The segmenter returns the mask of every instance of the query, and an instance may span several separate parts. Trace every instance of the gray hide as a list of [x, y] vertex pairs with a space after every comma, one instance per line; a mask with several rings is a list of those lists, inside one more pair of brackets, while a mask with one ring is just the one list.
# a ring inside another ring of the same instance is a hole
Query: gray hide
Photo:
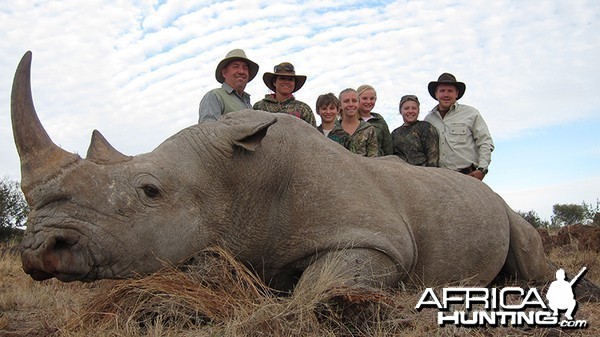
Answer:
[[86, 159], [62, 150], [52, 142], [38, 119], [32, 103], [29, 76], [32, 55], [28, 51], [17, 68], [12, 95], [13, 131], [22, 166], [22, 187], [31, 210], [22, 247], [23, 269], [37, 280], [55, 277], [63, 281], [123, 278], [156, 271], [166, 263], [176, 264], [208, 246], [219, 245], [229, 250], [275, 288], [291, 289], [307, 268], [320, 268], [327, 257], [343, 262], [354, 283], [371, 286], [396, 286], [400, 280], [406, 284], [433, 285], [464, 281], [473, 285], [487, 285], [501, 270], [528, 280], [544, 280], [550, 277], [539, 235], [527, 222], [513, 212], [498, 195], [477, 179], [444, 169], [415, 167], [391, 158], [367, 158], [352, 154], [301, 120], [291, 116], [247, 110], [229, 114], [215, 122], [191, 126], [171, 137], [151, 152], [131, 157], [118, 153], [96, 130]]

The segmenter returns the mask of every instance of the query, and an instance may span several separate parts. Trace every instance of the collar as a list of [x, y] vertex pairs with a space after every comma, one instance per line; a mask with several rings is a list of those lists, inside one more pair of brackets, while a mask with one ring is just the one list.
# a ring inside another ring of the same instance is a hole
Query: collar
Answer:
[[[454, 103], [446, 113], [446, 115], [453, 111], [457, 110], [459, 105], [458, 101]], [[441, 114], [439, 110], [439, 104], [438, 104], [430, 111], [436, 113]]]
[[278, 103], [283, 103], [295, 100], [295, 98], [293, 94], [288, 97], [283, 101], [281, 101], [281, 102], [276, 99], [276, 94], [274, 93], [272, 94], [267, 94], [265, 95], [265, 99], [271, 102]]
[[225, 82], [222, 83], [222, 88], [229, 94], [234, 93], [236, 96], [241, 97], [249, 97], [250, 95], [244, 91], [242, 94], [242, 96], [238, 95], [237, 91]]

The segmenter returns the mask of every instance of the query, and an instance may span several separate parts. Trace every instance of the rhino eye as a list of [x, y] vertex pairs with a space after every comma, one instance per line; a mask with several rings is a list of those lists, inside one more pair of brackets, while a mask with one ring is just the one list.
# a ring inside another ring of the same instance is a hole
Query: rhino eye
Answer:
[[153, 185], [149, 184], [145, 185], [142, 188], [146, 196], [150, 198], [156, 198], [160, 193], [157, 187]]

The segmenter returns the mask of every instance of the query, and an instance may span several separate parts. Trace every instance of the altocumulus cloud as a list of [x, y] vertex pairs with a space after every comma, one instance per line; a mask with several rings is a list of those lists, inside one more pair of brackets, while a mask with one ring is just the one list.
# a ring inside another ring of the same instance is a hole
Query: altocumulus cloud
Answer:
[[[197, 121], [197, 106], [204, 92], [217, 86], [214, 74], [215, 65], [230, 49], [241, 48], [261, 66], [258, 77], [247, 86], [254, 103], [269, 92], [260, 76], [282, 60], [294, 63], [298, 73], [308, 75], [308, 81], [296, 97], [313, 107], [318, 95], [368, 83], [377, 88], [378, 100], [375, 111], [383, 114], [392, 129], [402, 124], [397, 105], [400, 96], [409, 93], [418, 95], [422, 102], [421, 117], [436, 104], [426, 91], [427, 83], [446, 70], [468, 85], [463, 102], [479, 108], [490, 127], [499, 152], [503, 143], [568, 121], [598, 123], [598, 101], [594, 84], [600, 68], [595, 60], [600, 51], [598, 40], [600, 5], [597, 1], [492, 1], [278, 1], [91, 1], [61, 0], [44, 2], [3, 1], [0, 7], [0, 69], [0, 97], [10, 97], [11, 76], [20, 57], [27, 49], [34, 52], [32, 75], [34, 99], [41, 119], [54, 141], [69, 151], [85, 153], [92, 129], [99, 129], [122, 153], [135, 154], [149, 151], [173, 133]], [[0, 123], [0, 172], [18, 178], [18, 161], [9, 122], [9, 104], [2, 104], [0, 110], [4, 123]], [[516, 165], [508, 158], [503, 162], [493, 161], [488, 183], [502, 192], [503, 181], [512, 178], [502, 174]], [[588, 151], [593, 154], [568, 165], [584, 165], [598, 169], [598, 151]], [[553, 183], [568, 182], [567, 174], [556, 171]], [[600, 179], [594, 174], [579, 179]], [[520, 187], [527, 189], [525, 176]]]

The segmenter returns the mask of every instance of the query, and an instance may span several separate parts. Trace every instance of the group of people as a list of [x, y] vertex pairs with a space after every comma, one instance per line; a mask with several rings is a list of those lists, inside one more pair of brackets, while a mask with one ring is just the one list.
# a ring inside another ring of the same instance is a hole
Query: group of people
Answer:
[[227, 113], [244, 109], [250, 109], [294, 115], [315, 127], [326, 136], [356, 154], [371, 157], [394, 155], [413, 165], [448, 168], [482, 180], [487, 173], [494, 147], [490, 133], [485, 122], [477, 109], [457, 102], [465, 94], [466, 84], [458, 81], [452, 74], [444, 73], [437, 80], [429, 83], [428, 92], [438, 103], [427, 115], [423, 121], [418, 120], [420, 109], [419, 98], [414, 95], [405, 95], [400, 98], [399, 111], [403, 119], [403, 125], [390, 132], [389, 127], [381, 115], [372, 111], [378, 98], [374, 87], [364, 84], [355, 89], [344, 89], [337, 97], [332, 93], [320, 95], [316, 102], [316, 113], [321, 117], [321, 123], [318, 127], [312, 109], [305, 103], [295, 99], [293, 94], [305, 84], [307, 76], [296, 74], [293, 64], [286, 61], [275, 66], [273, 72], [264, 72], [262, 81], [274, 93], [265, 95], [263, 99], [251, 105], [249, 94], [245, 92], [245, 86], [258, 74], [259, 66], [248, 58], [242, 49], [234, 49], [216, 66], [215, 77], [222, 86], [206, 93], [200, 102], [199, 113], [199, 123], [214, 120]]

